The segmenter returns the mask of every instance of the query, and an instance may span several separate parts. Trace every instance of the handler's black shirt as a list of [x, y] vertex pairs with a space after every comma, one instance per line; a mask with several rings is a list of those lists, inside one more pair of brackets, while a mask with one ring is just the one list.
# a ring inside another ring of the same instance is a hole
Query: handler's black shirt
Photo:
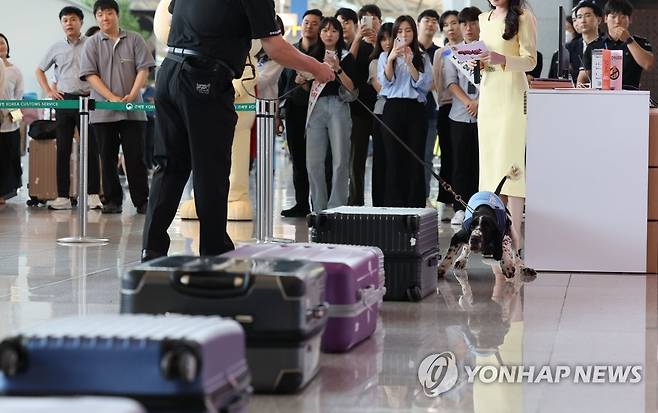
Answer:
[[221, 60], [230, 66], [238, 77], [242, 75], [247, 55], [251, 47], [251, 39], [258, 39], [273, 36], [280, 34], [275, 18], [275, 8], [273, 0], [172, 0], [169, 9], [173, 16], [168, 41], [169, 46], [194, 50], [206, 56]]
[[[625, 90], [627, 85], [632, 88], [639, 89], [643, 69], [636, 61], [628, 49], [628, 45], [623, 42], [614, 40], [607, 36], [603, 36], [588, 45], [583, 55], [584, 67], [585, 70], [591, 71], [592, 67], [592, 51], [598, 49], [619, 50], [623, 50], [623, 69], [622, 78]], [[652, 46], [648, 40], [639, 36], [632, 36], [640, 47], [647, 51], [652, 51]]]

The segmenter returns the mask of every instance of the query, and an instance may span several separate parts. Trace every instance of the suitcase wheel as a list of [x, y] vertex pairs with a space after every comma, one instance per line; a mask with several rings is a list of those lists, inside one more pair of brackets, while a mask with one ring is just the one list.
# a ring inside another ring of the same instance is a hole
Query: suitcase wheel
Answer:
[[172, 380], [175, 379], [180, 379], [189, 383], [194, 381], [198, 375], [199, 365], [198, 360], [193, 350], [183, 347], [178, 347], [165, 352], [161, 360], [161, 370], [165, 378]]
[[420, 287], [416, 286], [410, 288], [406, 290], [408, 300], [413, 302], [417, 302], [421, 300], [422, 298], [422, 293]]
[[32, 207], [40, 205], [39, 204], [39, 200], [35, 198], [31, 198], [25, 202], [28, 207]]
[[77, 197], [73, 197], [69, 199], [71, 200], [71, 204], [74, 208], [75, 207], [78, 205], [78, 201]]
[[307, 216], [307, 224], [309, 228], [319, 229], [321, 227], [325, 224], [327, 220], [327, 216], [324, 214], [319, 214], [314, 212], [308, 215]]
[[6, 377], [11, 377], [15, 376], [23, 370], [26, 363], [25, 353], [20, 343], [15, 340], [7, 341], [0, 344], [0, 369]]

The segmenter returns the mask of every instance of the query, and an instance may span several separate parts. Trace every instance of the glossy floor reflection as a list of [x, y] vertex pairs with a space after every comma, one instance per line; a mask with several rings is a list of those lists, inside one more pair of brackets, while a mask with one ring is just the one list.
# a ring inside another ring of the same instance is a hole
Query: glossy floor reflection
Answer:
[[[657, 287], [655, 277], [606, 274], [541, 274], [534, 282], [525, 284], [519, 294], [476, 257], [471, 257], [469, 281], [473, 296], [468, 299], [452, 273], [440, 281], [437, 293], [417, 304], [386, 302], [382, 308], [380, 325], [374, 336], [345, 355], [322, 355], [322, 372], [301, 394], [290, 396], [253, 396], [249, 412], [506, 412], [656, 412], [657, 340], [656, 321], [658, 312]], [[121, 273], [138, 262], [143, 220], [127, 203], [121, 216], [90, 213], [89, 235], [110, 238], [110, 244], [102, 247], [73, 248], [56, 245], [56, 238], [70, 235], [76, 228], [76, 211], [58, 212], [24, 207], [25, 193], [0, 208], [0, 336], [50, 318], [75, 314], [116, 313], [119, 307], [119, 278]], [[437, 398], [426, 398], [417, 378], [419, 364], [428, 354], [452, 351], [461, 365], [480, 366], [504, 364], [510, 366], [643, 365], [642, 382], [635, 384], [499, 384], [469, 383], [461, 372], [454, 389]], [[293, 198], [289, 166], [284, 157], [277, 158], [275, 213], [275, 236], [300, 241], [309, 239], [305, 220], [278, 219], [281, 208], [289, 206]], [[194, 253], [198, 247], [198, 222], [176, 220], [170, 231], [172, 238], [172, 253]], [[242, 222], [229, 224], [229, 231], [236, 240], [246, 240], [252, 237], [253, 224]], [[447, 247], [454, 228], [442, 223], [440, 231], [443, 250]]]

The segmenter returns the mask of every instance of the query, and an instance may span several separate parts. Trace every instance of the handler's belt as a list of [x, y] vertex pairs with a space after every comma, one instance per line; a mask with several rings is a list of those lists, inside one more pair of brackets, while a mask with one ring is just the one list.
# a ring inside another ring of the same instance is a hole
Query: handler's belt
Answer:
[[208, 63], [208, 70], [216, 71], [220, 69], [227, 70], [231, 77], [235, 79], [235, 72], [228, 64], [221, 60], [216, 58], [207, 56], [197, 51], [190, 49], [171, 47], [166, 48], [168, 52], [166, 57], [179, 63], [185, 64], [186, 57], [190, 57], [195, 58], [204, 63]]

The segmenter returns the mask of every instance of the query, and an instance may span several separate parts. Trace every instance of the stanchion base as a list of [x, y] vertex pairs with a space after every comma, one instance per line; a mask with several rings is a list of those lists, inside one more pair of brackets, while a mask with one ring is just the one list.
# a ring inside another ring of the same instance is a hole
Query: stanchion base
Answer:
[[66, 246], [101, 246], [105, 245], [109, 243], [109, 239], [105, 239], [84, 237], [68, 237], [66, 238], [61, 238], [57, 240], [57, 243]]

